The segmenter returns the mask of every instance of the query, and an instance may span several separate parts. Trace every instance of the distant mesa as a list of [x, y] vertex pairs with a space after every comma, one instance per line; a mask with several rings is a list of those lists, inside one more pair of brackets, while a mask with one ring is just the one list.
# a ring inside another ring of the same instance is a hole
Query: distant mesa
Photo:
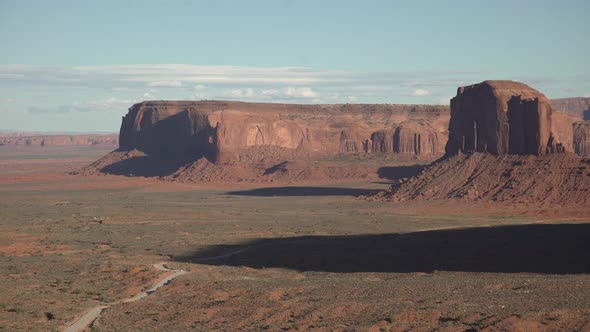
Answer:
[[551, 102], [553, 109], [561, 112], [571, 116], [578, 120], [582, 120], [584, 115], [584, 111], [590, 109], [590, 97], [575, 97], [573, 98], [566, 98], [552, 99]]
[[240, 181], [283, 180], [356, 176], [366, 177], [368, 173], [377, 173], [373, 169], [332, 169], [319, 167], [309, 161], [325, 160], [355, 155], [379, 155], [398, 160], [435, 160], [444, 154], [449, 118], [448, 106], [371, 104], [306, 105], [215, 101], [151, 101], [134, 104], [123, 118], [120, 133], [120, 148], [84, 170], [83, 173], [107, 173], [165, 177], [178, 181], [199, 181], [236, 180]]
[[118, 146], [118, 135], [114, 134], [72, 134], [70, 135], [60, 134], [9, 133], [0, 134], [0, 146], [27, 147], [45, 147], [68, 146]]
[[[204, 157], [215, 164], [239, 161], [256, 161], [271, 157], [278, 160], [326, 157], [341, 154], [375, 152], [409, 154], [418, 157], [434, 158], [442, 155], [443, 145], [431, 143], [440, 136], [444, 136], [449, 115], [447, 106], [405, 105], [299, 105], [212, 101], [188, 102], [163, 101], [159, 102], [145, 102], [134, 105], [123, 119], [120, 134], [120, 148], [124, 150], [137, 149], [148, 154], [177, 159], [195, 160]], [[387, 138], [378, 134], [383, 132], [391, 133]], [[265, 148], [264, 153], [256, 148]]]

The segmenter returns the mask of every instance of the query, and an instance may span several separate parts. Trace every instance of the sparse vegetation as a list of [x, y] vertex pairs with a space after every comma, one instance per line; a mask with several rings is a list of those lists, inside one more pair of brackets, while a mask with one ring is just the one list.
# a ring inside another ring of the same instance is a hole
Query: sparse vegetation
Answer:
[[[565, 274], [557, 278], [535, 273], [504, 274], [449, 270], [447, 265], [437, 267], [436, 273], [422, 273], [413, 269], [407, 272], [365, 269], [357, 273], [332, 272], [342, 262], [332, 253], [321, 249], [324, 242], [310, 242], [318, 252], [302, 263], [297, 255], [292, 261], [270, 261], [260, 269], [248, 266], [241, 255], [229, 257], [219, 265], [182, 262], [178, 257], [218, 246], [221, 254], [231, 246], [264, 238], [277, 240], [304, 237], [378, 236], [367, 242], [357, 242], [356, 251], [369, 247], [384, 248], [397, 255], [411, 255], [419, 246], [406, 240], [413, 231], [452, 227], [527, 224], [538, 220], [537, 216], [514, 210], [490, 211], [467, 205], [431, 206], [418, 203], [387, 203], [359, 199], [347, 194], [351, 188], [371, 189], [388, 188], [388, 183], [345, 183], [308, 187], [332, 189], [313, 191], [322, 195], [290, 196], [283, 191], [273, 196], [227, 194], [237, 188], [188, 187], [148, 180], [107, 176], [92, 178], [69, 176], [54, 170], [55, 174], [36, 181], [6, 181], [0, 188], [0, 254], [0, 291], [3, 295], [0, 311], [0, 324], [4, 330], [58, 329], [85, 310], [101, 303], [124, 299], [150, 287], [158, 274], [151, 266], [155, 262], [177, 259], [173, 266], [192, 271], [134, 306], [134, 310], [107, 310], [94, 329], [117, 330], [123, 322], [133, 324], [133, 329], [144, 330], [144, 309], [169, 308], [155, 311], [150, 325], [162, 330], [189, 329], [195, 320], [184, 323], [186, 313], [199, 307], [205, 317], [195, 324], [197, 330], [218, 329], [229, 324], [243, 324], [245, 330], [273, 329], [283, 327], [305, 330], [315, 327], [340, 325], [342, 330], [398, 327], [402, 320], [393, 318], [410, 311], [419, 320], [441, 311], [453, 313], [433, 317], [440, 324], [452, 324], [468, 319], [453, 312], [457, 302], [469, 300], [470, 305], [501, 323], [505, 310], [493, 304], [510, 303], [518, 310], [543, 310], [568, 307], [588, 308], [587, 275]], [[447, 237], [431, 243], [433, 250], [425, 257], [436, 256], [457, 242]], [[348, 265], [359, 261], [371, 263], [375, 253], [363, 257], [347, 254]], [[9, 180], [13, 169], [0, 167], [0, 175]], [[566, 314], [558, 320], [544, 319], [548, 324], [568, 322]], [[565, 286], [572, 291], [567, 299], [561, 297]], [[255, 319], [254, 307], [265, 313]], [[476, 326], [488, 326], [495, 321], [491, 319]], [[535, 289], [534, 298], [523, 291]], [[307, 271], [296, 270], [293, 265], [311, 269]], [[260, 253], [280, 252], [278, 247]], [[481, 296], [482, 290], [492, 290], [485, 296]], [[256, 189], [252, 184], [241, 191]], [[512, 302], [517, 291], [519, 303]], [[165, 313], [176, 313], [173, 320]], [[398, 260], [397, 265], [412, 266]], [[513, 241], [501, 248], [510, 249]], [[94, 216], [105, 222], [94, 222]], [[284, 248], [300, 244], [292, 242]], [[338, 252], [347, 252], [337, 245]], [[416, 302], [417, 294], [424, 298]]]

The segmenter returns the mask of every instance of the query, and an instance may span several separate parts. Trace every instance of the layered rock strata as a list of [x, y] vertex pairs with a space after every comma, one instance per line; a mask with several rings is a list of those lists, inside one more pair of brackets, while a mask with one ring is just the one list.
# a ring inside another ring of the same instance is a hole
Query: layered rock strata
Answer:
[[550, 102], [542, 93], [522, 83], [510, 81], [486, 81], [475, 85], [458, 88], [457, 96], [451, 100], [451, 117], [449, 127], [449, 138], [445, 150], [448, 155], [454, 155], [460, 152], [466, 153], [477, 152], [488, 152], [499, 155], [504, 154], [531, 154], [540, 155], [551, 152], [562, 152], [569, 149], [559, 139], [563, 134], [552, 131], [552, 110]]

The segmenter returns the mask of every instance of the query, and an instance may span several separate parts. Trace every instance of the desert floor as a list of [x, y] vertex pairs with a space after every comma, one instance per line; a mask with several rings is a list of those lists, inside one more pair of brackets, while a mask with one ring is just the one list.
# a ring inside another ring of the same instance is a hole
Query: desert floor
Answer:
[[590, 330], [590, 206], [539, 206], [457, 201], [384, 202], [363, 196], [388, 188], [391, 180], [316, 185], [308, 183], [263, 185], [231, 183], [179, 184], [154, 179], [117, 176], [85, 176], [69, 174], [108, 152], [106, 148], [0, 148], [0, 330], [61, 330], [93, 307], [129, 298], [167, 276], [152, 264], [166, 261], [168, 267], [188, 271], [141, 301], [110, 305], [90, 328], [94, 331], [237, 331], [300, 331], [481, 331]]

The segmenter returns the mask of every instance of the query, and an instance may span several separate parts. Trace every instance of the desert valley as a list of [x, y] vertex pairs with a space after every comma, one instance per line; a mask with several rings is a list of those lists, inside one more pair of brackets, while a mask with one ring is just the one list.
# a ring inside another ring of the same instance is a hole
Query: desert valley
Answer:
[[549, 101], [542, 93], [520, 82], [488, 81], [460, 88], [449, 106], [373, 104], [301, 105], [203, 101], [195, 102], [151, 101], [134, 104], [122, 121], [119, 136], [67, 136], [3, 135], [1, 151], [2, 239], [0, 246], [2, 268], [0, 326], [3, 330], [127, 331], [234, 330], [502, 331], [563, 330], [582, 331], [590, 328], [590, 203], [590, 164], [586, 99]]
[[99, 332], [270, 331], [365, 332], [590, 332], [590, 131], [589, 0], [408, 1], [264, 0], [124, 0], [78, 1], [0, 0], [0, 327], [2, 331]]

